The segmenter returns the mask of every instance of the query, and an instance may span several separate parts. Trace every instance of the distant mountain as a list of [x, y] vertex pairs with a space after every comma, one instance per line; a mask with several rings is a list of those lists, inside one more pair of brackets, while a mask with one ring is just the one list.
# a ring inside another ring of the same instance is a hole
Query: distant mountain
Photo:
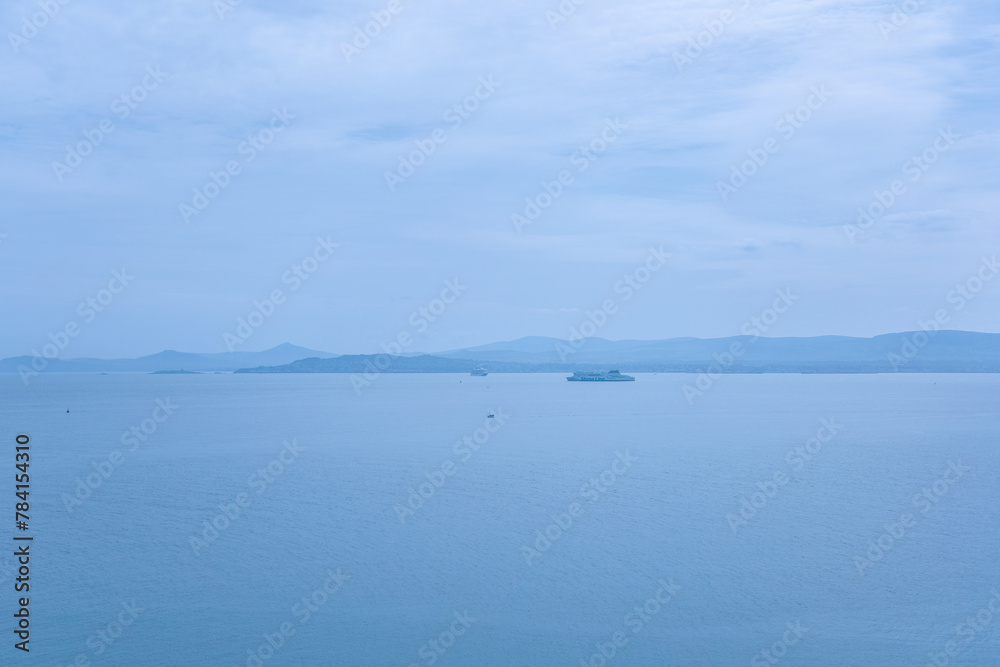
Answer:
[[[391, 357], [387, 355], [335, 355], [286, 344], [265, 351], [198, 354], [169, 350], [136, 359], [49, 359], [44, 372], [234, 371], [244, 373], [288, 373], [433, 372], [466, 373], [479, 364], [491, 372], [556, 372], [618, 370], [638, 372], [817, 373], [948, 372], [1000, 372], [1000, 335], [949, 330], [932, 333], [906, 332], [864, 338], [829, 336], [802, 338], [772, 338], [745, 336], [714, 339], [678, 338], [655, 341], [588, 339], [573, 342], [536, 336], [429, 355], [419, 354]], [[31, 368], [32, 357], [0, 359], [0, 372], [18, 372], [18, 367]]]
[[717, 355], [725, 361], [726, 355], [735, 344], [742, 352], [729, 363], [721, 363], [723, 372], [892, 372], [896, 371], [927, 372], [1000, 372], [1000, 335], [949, 330], [943, 330], [930, 335], [924, 332], [906, 332], [866, 338], [827, 336], [803, 338], [773, 338], [742, 336], [714, 339], [678, 338], [655, 341], [585, 339], [574, 344], [559, 339], [535, 337], [440, 353], [436, 356], [455, 359], [464, 359], [489, 366], [492, 362], [542, 365], [581, 369], [585, 366], [621, 367], [636, 371], [688, 371], [719, 363]]
[[[552, 352], [558, 343], [566, 344], [566, 341], [556, 338], [537, 336], [530, 336], [511, 341], [498, 342], [485, 345], [438, 353], [434, 356], [465, 356], [472, 354], [501, 351], [531, 353], [545, 353]], [[646, 344], [652, 341], [643, 341], [629, 340], [613, 341], [596, 337], [586, 339], [587, 348], [597, 351], [605, 351], [615, 349], [624, 349], [634, 345]]]
[[551, 338], [533, 337], [416, 357], [390, 357], [386, 355], [353, 355], [324, 360], [306, 359], [287, 365], [241, 369], [240, 373], [297, 373], [301, 372], [356, 373], [376, 370], [382, 372], [467, 372], [477, 365], [483, 365], [491, 372], [562, 372], [616, 369], [635, 372], [812, 373], [964, 372], [1000, 372], [1000, 335], [947, 330], [930, 335], [924, 332], [908, 332], [865, 338], [826, 336], [806, 338], [770, 338], [747, 336], [713, 339], [677, 338], [658, 341], [587, 339], [575, 347], [567, 341]]
[[[43, 372], [147, 372], [182, 370], [193, 371], [231, 371], [253, 365], [279, 365], [309, 357], [329, 358], [335, 355], [285, 343], [276, 347], [260, 352], [186, 353], [170, 350], [134, 359], [97, 359], [91, 358], [63, 359], [48, 359]], [[19, 365], [30, 370], [33, 357], [23, 356], [0, 360], [0, 372], [18, 372]]]
[[[468, 361], [460, 359], [450, 359], [429, 355], [407, 356], [371, 355], [343, 355], [338, 357], [325, 359], [313, 358], [299, 360], [289, 364], [278, 366], [268, 366], [240, 369], [235, 373], [360, 373], [371, 372], [394, 373], [427, 373], [440, 372], [453, 373], [468, 372], [473, 368]], [[528, 364], [521, 364], [517, 370], [529, 373], [532, 369]]]

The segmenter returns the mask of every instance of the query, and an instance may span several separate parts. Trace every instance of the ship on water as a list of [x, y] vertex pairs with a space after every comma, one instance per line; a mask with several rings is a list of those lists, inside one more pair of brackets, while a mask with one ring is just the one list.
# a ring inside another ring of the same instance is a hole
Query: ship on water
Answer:
[[572, 376], [565, 378], [569, 381], [594, 382], [611, 382], [634, 381], [635, 377], [621, 374], [618, 370], [611, 370], [605, 373], [593, 372], [575, 372]]
[[487, 370], [483, 366], [479, 366], [471, 371], [470, 375], [475, 376], [487, 376], [488, 374]]

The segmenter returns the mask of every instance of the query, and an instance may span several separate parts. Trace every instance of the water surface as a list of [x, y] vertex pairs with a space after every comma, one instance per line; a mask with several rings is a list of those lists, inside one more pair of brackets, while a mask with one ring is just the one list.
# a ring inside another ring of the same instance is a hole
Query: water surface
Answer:
[[[603, 664], [594, 654], [604, 647], [610, 665], [771, 665], [759, 652], [772, 646], [786, 665], [923, 665], [952, 639], [962, 651], [948, 664], [995, 665], [1000, 655], [1000, 618], [955, 628], [985, 608], [1000, 585], [1000, 463], [997, 452], [1000, 377], [992, 375], [726, 375], [690, 406], [680, 391], [690, 376], [639, 374], [633, 384], [566, 383], [562, 375], [385, 375], [356, 396], [346, 375], [47, 375], [23, 387], [16, 375], [0, 376], [0, 423], [12, 471], [14, 433], [32, 436], [32, 664], [69, 665], [82, 654], [93, 665], [402, 665], [511, 666]], [[80, 502], [77, 486], [117, 451], [113, 472]], [[14, 603], [12, 558], [0, 557], [5, 607]], [[179, 406], [161, 424], [152, 420], [158, 399]], [[125, 602], [137, 611], [109, 645]], [[827, 442], [812, 441], [809, 460], [793, 452], [819, 433]], [[5, 475], [0, 488], [12, 499], [13, 475]], [[134, 426], [147, 440], [121, 439]], [[744, 500], [756, 508], [736, 521]]]

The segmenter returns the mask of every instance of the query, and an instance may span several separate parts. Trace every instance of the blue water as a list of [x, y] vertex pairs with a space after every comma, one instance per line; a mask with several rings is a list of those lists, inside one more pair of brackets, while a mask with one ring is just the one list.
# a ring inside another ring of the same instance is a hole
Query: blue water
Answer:
[[[951, 665], [1000, 665], [1000, 622], [987, 607], [1000, 582], [1000, 377], [993, 375], [725, 376], [690, 406], [680, 392], [687, 375], [639, 375], [635, 383], [600, 385], [564, 382], [561, 375], [386, 375], [356, 396], [346, 375], [40, 375], [26, 390], [15, 375], [0, 376], [1, 492], [12, 519], [0, 534], [6, 542], [13, 530], [13, 439], [17, 431], [31, 434], [32, 634], [29, 664], [156, 665], [542, 665], [925, 665], [933, 654], [961, 649]], [[81, 501], [76, 486], [118, 450], [112, 473]], [[12, 558], [0, 555], [0, 606], [14, 610]], [[242, 495], [250, 504], [225, 526], [218, 508]], [[196, 551], [191, 542], [213, 518], [224, 527]], [[819, 432], [827, 441], [806, 461], [793, 453]], [[161, 423], [151, 421], [157, 398], [179, 406]], [[409, 514], [400, 510], [424, 481], [427, 498]], [[744, 523], [732, 522], [744, 499], [760, 506]], [[122, 445], [121, 434], [144, 423], [151, 434]], [[478, 451], [453, 445], [465, 436], [483, 441]], [[15, 651], [4, 645], [0, 662], [14, 665]], [[975, 629], [956, 627], [983, 610]], [[317, 592], [307, 618], [301, 601]], [[913, 501], [926, 487], [933, 500]], [[838, 432], [819, 431], [825, 418]]]

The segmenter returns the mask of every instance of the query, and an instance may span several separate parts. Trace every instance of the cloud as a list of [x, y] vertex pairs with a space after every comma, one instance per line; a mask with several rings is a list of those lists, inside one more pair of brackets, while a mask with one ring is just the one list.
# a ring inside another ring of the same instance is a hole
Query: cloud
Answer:
[[[559, 3], [408, 3], [348, 61], [343, 51], [388, 3], [243, 2], [219, 20], [210, 1], [143, 4], [70, 2], [25, 44], [0, 54], [6, 113], [1, 129], [0, 186], [7, 208], [2, 274], [25, 326], [0, 335], [0, 348], [13, 355], [31, 346], [77, 297], [81, 276], [95, 276], [124, 260], [150, 268], [149, 302], [190, 330], [185, 340], [168, 340], [149, 309], [121, 313], [121, 333], [91, 342], [94, 354], [120, 346], [144, 353], [166, 346], [208, 350], [242, 308], [229, 305], [234, 289], [259, 282], [256, 273], [322, 232], [344, 238], [344, 266], [379, 279], [325, 285], [321, 297], [354, 310], [297, 316], [297, 330], [274, 321], [270, 335], [323, 349], [366, 349], [365, 331], [391, 329], [405, 315], [394, 302], [394, 285], [431, 287], [455, 272], [488, 286], [489, 303], [504, 303], [504, 324], [493, 322], [486, 307], [457, 308], [444, 326], [483, 333], [481, 341], [560, 332], [533, 330], [532, 295], [543, 289], [559, 293], [558, 302], [590, 307], [605, 281], [603, 269], [625, 270], [649, 244], [669, 244], [675, 255], [675, 284], [696, 291], [699, 316], [682, 321], [656, 309], [617, 322], [627, 338], [724, 334], [726, 313], [780, 283], [813, 280], [809, 265], [825, 265], [828, 318], [802, 319], [800, 333], [821, 333], [833, 321], [845, 332], [876, 333], [903, 325], [888, 319], [859, 320], [849, 300], [835, 297], [874, 246], [888, 259], [878, 270], [910, 274], [915, 255], [894, 257], [889, 245], [903, 239], [914, 254], [956, 264], [998, 238], [988, 219], [997, 208], [996, 105], [997, 8], [985, 3], [956, 7], [924, 5], [886, 38], [878, 28], [895, 10], [869, 0], [585, 3], [553, 28], [546, 17]], [[892, 238], [874, 234], [863, 250], [846, 242], [841, 229], [947, 124], [963, 137], [908, 193], [905, 207], [884, 218]], [[264, 126], [277, 106], [297, 117], [190, 226], [179, 219], [178, 205], [239, 154], [241, 142]], [[150, 64], [170, 73], [63, 182], [51, 167], [110, 115], [113, 102], [139, 84]], [[384, 175], [444, 122], [443, 114], [470, 94], [485, 75], [502, 84], [392, 193]], [[522, 235], [515, 234], [510, 217], [563, 170], [572, 170], [574, 183]], [[582, 171], [571, 161], [616, 117], [628, 126], [619, 139]], [[778, 147], [725, 202], [717, 188], [771, 139]], [[800, 112], [816, 86], [826, 86], [830, 97], [789, 135], [781, 120]], [[872, 299], [889, 304], [912, 298], [912, 288], [871, 277]], [[15, 33], [37, 5], [19, 0], [0, 8], [0, 26]], [[174, 296], [194, 292], [206, 295], [195, 304]], [[226, 271], [185, 266], [196, 258]], [[957, 235], [942, 246], [942, 231]]]

